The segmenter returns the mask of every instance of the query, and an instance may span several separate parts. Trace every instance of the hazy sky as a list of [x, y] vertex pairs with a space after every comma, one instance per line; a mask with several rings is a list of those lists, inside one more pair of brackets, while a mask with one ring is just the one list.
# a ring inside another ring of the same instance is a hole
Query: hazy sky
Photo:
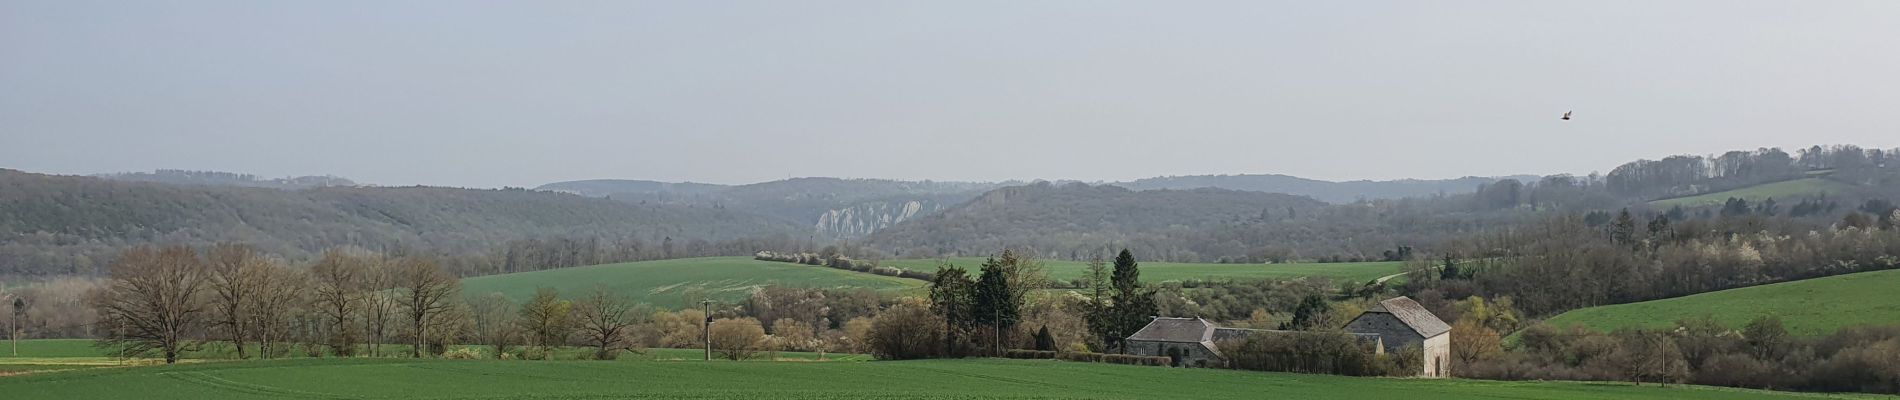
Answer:
[[[589, 178], [619, 178], [741, 183], [805, 176], [956, 180], [1047, 179], [1115, 180], [1181, 174], [1280, 173], [1326, 179], [1430, 178], [1602, 171], [1638, 157], [1845, 142], [1873, 147], [1900, 147], [1900, 1], [1524, 2], [860, 1], [669, 2], [285, 1], [0, 1], [0, 167], [61, 174], [181, 168], [246, 172], [269, 176], [332, 174], [372, 183], [495, 187]], [[1558, 115], [1574, 108], [1577, 120], [1559, 122]]]

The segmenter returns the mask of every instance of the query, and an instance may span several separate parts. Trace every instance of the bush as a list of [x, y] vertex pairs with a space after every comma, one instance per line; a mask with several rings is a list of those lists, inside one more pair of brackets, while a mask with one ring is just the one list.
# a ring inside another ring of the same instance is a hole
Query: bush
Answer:
[[463, 359], [470, 360], [483, 359], [485, 358], [481, 351], [473, 348], [461, 347], [463, 348], [456, 348], [445, 352], [440, 356], [445, 359]]
[[1808, 389], [1827, 391], [1858, 391], [1878, 393], [1900, 393], [1900, 339], [1891, 339], [1863, 346], [1846, 348], [1814, 367]]
[[1107, 354], [1102, 356], [1102, 361], [1107, 363], [1133, 365], [1162, 366], [1167, 366], [1171, 365], [1172, 361], [1171, 357], [1159, 356], [1147, 356], [1114, 354]]
[[765, 337], [763, 328], [756, 319], [748, 318], [721, 319], [714, 322], [708, 334], [712, 349], [723, 358], [736, 361], [750, 359], [762, 347]]
[[1104, 354], [1091, 352], [1069, 352], [1059, 354], [1060, 358], [1067, 361], [1086, 362], [1103, 362], [1103, 358]]
[[1398, 368], [1395, 362], [1390, 365], [1383, 365], [1373, 355], [1377, 350], [1374, 344], [1341, 332], [1264, 332], [1254, 334], [1241, 341], [1240, 346], [1227, 352], [1234, 368], [1264, 371], [1314, 373], [1359, 376], [1377, 375], [1391, 373], [1401, 375], [1415, 375], [1417, 370], [1407, 371], [1392, 371]]
[[1012, 349], [1005, 352], [1005, 358], [1020, 359], [1055, 359], [1058, 353], [1054, 351], [1044, 351], [1028, 350]]
[[927, 305], [912, 301], [895, 305], [878, 314], [872, 322], [868, 340], [868, 344], [873, 356], [882, 360], [895, 360], [929, 358], [935, 356], [943, 346], [941, 329], [944, 325], [941, 318], [931, 311]]
[[[1065, 352], [1051, 355], [1066, 361], [1106, 363], [1132, 365], [1165, 366], [1171, 365], [1172, 359], [1164, 356], [1147, 356], [1097, 353], [1089, 352]], [[1022, 351], [1028, 353], [1055, 353], [1051, 352]]]
[[908, 270], [899, 270], [898, 277], [903, 278], [915, 279], [927, 281], [930, 281], [934, 279], [934, 274], [928, 272]]
[[1772, 388], [1779, 379], [1774, 365], [1743, 354], [1724, 354], [1711, 357], [1705, 360], [1701, 368], [1694, 374], [1694, 383], [1708, 385], [1753, 388]]

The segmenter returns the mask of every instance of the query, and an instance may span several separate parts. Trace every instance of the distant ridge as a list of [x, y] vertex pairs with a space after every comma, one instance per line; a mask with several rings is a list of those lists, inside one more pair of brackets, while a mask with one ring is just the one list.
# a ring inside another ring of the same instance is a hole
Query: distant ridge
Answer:
[[1432, 196], [1443, 194], [1460, 194], [1474, 192], [1479, 186], [1507, 179], [1517, 179], [1521, 181], [1535, 181], [1538, 177], [1529, 175], [1496, 177], [1469, 177], [1436, 180], [1408, 179], [1381, 181], [1365, 180], [1343, 181], [1326, 181], [1279, 174], [1243, 174], [1239, 175], [1206, 175], [1155, 177], [1111, 184], [1137, 190], [1216, 188], [1234, 190], [1301, 195], [1332, 203], [1348, 203], [1364, 199], [1369, 200]]
[[351, 187], [360, 185], [349, 179], [333, 176], [306, 176], [266, 179], [260, 178], [255, 175], [213, 171], [199, 171], [168, 169], [160, 169], [152, 172], [131, 172], [99, 174], [93, 176], [110, 180], [174, 184], [221, 186], [256, 187], [289, 190], [323, 187]]

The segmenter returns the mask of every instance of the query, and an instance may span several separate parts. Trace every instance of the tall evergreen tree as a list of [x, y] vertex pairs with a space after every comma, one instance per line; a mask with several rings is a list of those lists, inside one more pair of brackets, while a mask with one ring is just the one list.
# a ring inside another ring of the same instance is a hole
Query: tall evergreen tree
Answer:
[[1003, 260], [992, 257], [983, 264], [972, 295], [975, 311], [973, 318], [978, 325], [987, 326], [995, 330], [998, 350], [1005, 341], [1004, 334], [1019, 322], [1021, 301], [1012, 285], [1009, 268], [1014, 267], [1005, 262], [1012, 259], [1007, 257]]
[[1635, 237], [1636, 227], [1634, 218], [1627, 208], [1623, 208], [1618, 214], [1610, 227], [1610, 239], [1615, 243], [1625, 245], [1632, 245], [1636, 242]]
[[1091, 260], [1088, 266], [1089, 270], [1088, 283], [1090, 290], [1090, 296], [1085, 309], [1084, 319], [1091, 335], [1096, 340], [1090, 345], [1107, 346], [1114, 343], [1108, 332], [1112, 331], [1113, 317], [1110, 300], [1110, 273], [1107, 266], [1099, 256]]
[[1282, 325], [1280, 329], [1293, 330], [1307, 330], [1325, 326], [1325, 320], [1330, 310], [1330, 306], [1321, 295], [1309, 295], [1304, 297], [1295, 310], [1292, 320]]
[[945, 355], [954, 356], [961, 355], [958, 344], [967, 340], [967, 333], [974, 326], [972, 294], [976, 285], [969, 277], [965, 269], [952, 265], [940, 266], [930, 283], [929, 296], [932, 311], [943, 317], [946, 331], [944, 347]]
[[1105, 314], [1109, 320], [1102, 334], [1107, 342], [1125, 350], [1124, 339], [1150, 322], [1157, 312], [1153, 291], [1145, 290], [1139, 279], [1139, 267], [1130, 250], [1124, 249], [1115, 258], [1111, 282], [1114, 289], [1111, 307]]

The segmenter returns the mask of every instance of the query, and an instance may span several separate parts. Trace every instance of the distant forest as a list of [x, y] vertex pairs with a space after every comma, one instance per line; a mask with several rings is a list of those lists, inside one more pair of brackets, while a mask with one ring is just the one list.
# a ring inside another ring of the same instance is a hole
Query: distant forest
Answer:
[[486, 190], [421, 187], [319, 187], [295, 191], [234, 186], [158, 184], [0, 170], [0, 255], [0, 275], [98, 275], [120, 249], [141, 244], [196, 245], [236, 241], [252, 244], [266, 252], [302, 261], [330, 247], [357, 247], [393, 254], [424, 254], [441, 257], [453, 272], [466, 275], [508, 272], [604, 262], [726, 254], [749, 254], [757, 249], [789, 246], [807, 230], [783, 220], [718, 207], [656, 204], [638, 205], [566, 194], [518, 189]]
[[[1641, 216], [1673, 213], [1678, 221], [1734, 214], [1738, 201], [1744, 212], [1783, 214], [1805, 227], [1826, 227], [1869, 200], [1887, 201], [1900, 196], [1900, 150], [1863, 149], [1855, 146], [1815, 147], [1791, 155], [1779, 149], [1728, 152], [1718, 156], [1672, 156], [1659, 161], [1641, 160], [1621, 165], [1605, 175], [1552, 175], [1528, 182], [1509, 178], [1481, 185], [1473, 192], [1333, 205], [1302, 197], [1206, 189], [1186, 191], [1134, 191], [1108, 186], [1038, 184], [1000, 189], [946, 212], [872, 234], [863, 244], [886, 255], [909, 258], [984, 254], [1004, 244], [1035, 249], [1047, 257], [1085, 259], [1101, 255], [1104, 249], [1126, 247], [1159, 261], [1260, 262], [1306, 259], [1377, 260], [1403, 246], [1429, 252], [1454, 241], [1503, 233], [1557, 216], [1596, 213], [1597, 220], [1608, 218], [1607, 212], [1627, 208]], [[1833, 192], [1797, 193], [1790, 197], [1744, 200], [1698, 207], [1651, 207], [1649, 201], [1742, 188], [1758, 184], [1806, 178], [1833, 182]]]
[[[351, 186], [342, 178], [263, 179], [239, 174], [180, 171], [88, 177], [47, 175], [0, 169], [0, 276], [96, 275], [122, 249], [141, 244], [198, 245], [239, 240], [294, 261], [307, 261], [323, 249], [346, 245], [391, 254], [424, 254], [438, 257], [452, 273], [468, 276], [625, 261], [717, 255], [751, 255], [760, 250], [813, 251], [833, 244], [858, 259], [980, 256], [1008, 247], [1051, 259], [1089, 259], [1123, 247], [1154, 261], [1245, 262], [1384, 260], [1448, 250], [1564, 216], [1579, 216], [1599, 225], [1624, 208], [1643, 220], [1666, 214], [1679, 222], [1749, 213], [1778, 216], [1778, 224], [1817, 229], [1830, 226], [1869, 203], [1900, 198], [1900, 151], [1820, 145], [1790, 153], [1775, 148], [1633, 161], [1599, 175], [1411, 182], [1433, 194], [1332, 203], [1306, 196], [1246, 190], [1284, 179], [1263, 175], [1156, 178], [1135, 183], [1172, 189], [1137, 190], [1115, 185], [1041, 182], [1023, 185], [819, 178], [803, 178], [739, 186], [632, 181], [583, 181], [543, 186], [545, 190]], [[1826, 182], [1825, 191], [1771, 194], [1684, 206], [1651, 201], [1748, 189], [1760, 184], [1793, 180]], [[1455, 192], [1434, 185], [1468, 185], [1473, 189]]]

